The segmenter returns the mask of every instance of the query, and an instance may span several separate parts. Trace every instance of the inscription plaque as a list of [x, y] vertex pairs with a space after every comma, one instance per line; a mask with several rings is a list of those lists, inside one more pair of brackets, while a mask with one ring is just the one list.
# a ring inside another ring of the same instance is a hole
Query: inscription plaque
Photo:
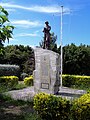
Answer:
[[[49, 55], [42, 55], [40, 60], [41, 60], [41, 67], [40, 67], [41, 68], [40, 71], [42, 71], [40, 72], [40, 76], [41, 76], [41, 83], [43, 83], [42, 88], [44, 88], [44, 86], [45, 86], [45, 88], [48, 88], [46, 84], [48, 84], [48, 85], [50, 84], [50, 58], [49, 58]], [[45, 85], [44, 84], [45, 84]]]
[[41, 75], [44, 76], [48, 76], [49, 74], [49, 70], [48, 72], [49, 67], [48, 69], [48, 64], [44, 62], [45, 63], [41, 64]]
[[49, 84], [47, 83], [41, 83], [41, 88], [45, 89], [49, 89]]
[[43, 77], [47, 77], [45, 76], [49, 77], [49, 69], [50, 65], [49, 60], [49, 56], [47, 55], [43, 55], [45, 56], [41, 56], [41, 76]]

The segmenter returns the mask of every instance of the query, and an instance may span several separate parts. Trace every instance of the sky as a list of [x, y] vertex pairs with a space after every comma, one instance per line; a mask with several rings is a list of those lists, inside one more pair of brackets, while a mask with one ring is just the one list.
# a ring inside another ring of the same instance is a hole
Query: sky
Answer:
[[60, 45], [60, 38], [61, 30], [60, 32], [61, 26], [61, 6], [63, 6], [62, 27], [62, 40], [63, 46], [73, 43], [77, 45], [83, 44], [88, 45], [90, 45], [90, 0], [0, 0], [0, 5], [6, 9], [8, 11], [9, 15], [8, 17], [11, 23], [11, 24], [15, 26], [15, 28], [13, 32], [13, 38], [11, 39], [10, 40], [9, 44], [8, 43], [6, 40], [5, 45], [23, 45], [26, 46], [28, 45], [32, 47], [39, 46], [39, 41], [40, 43], [42, 39], [43, 41], [43, 36], [44, 36], [43, 32], [42, 32], [45, 25], [45, 21], [48, 21], [50, 26], [51, 26], [51, 34], [53, 31], [56, 36], [57, 34], [57, 40], [56, 42], [59, 47]]

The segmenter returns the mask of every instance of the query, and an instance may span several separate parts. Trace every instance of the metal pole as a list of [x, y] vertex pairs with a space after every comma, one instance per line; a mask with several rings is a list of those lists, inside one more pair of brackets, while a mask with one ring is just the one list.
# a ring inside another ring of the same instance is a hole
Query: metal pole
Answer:
[[61, 77], [60, 75], [61, 81], [60, 80], [61, 84], [61, 88], [62, 86], [62, 75], [63, 63], [63, 57], [62, 44], [62, 22], [63, 10], [63, 6], [61, 6], [61, 37], [60, 35], [61, 41]]

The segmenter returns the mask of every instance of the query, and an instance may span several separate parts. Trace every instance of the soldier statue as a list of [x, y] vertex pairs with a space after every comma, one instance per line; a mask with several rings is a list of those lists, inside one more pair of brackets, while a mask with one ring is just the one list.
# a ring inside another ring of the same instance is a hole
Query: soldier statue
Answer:
[[45, 25], [46, 25], [43, 30], [44, 34], [44, 44], [43, 48], [46, 49], [50, 49], [50, 34], [51, 26], [49, 26], [49, 22], [47, 21], [46, 20]]

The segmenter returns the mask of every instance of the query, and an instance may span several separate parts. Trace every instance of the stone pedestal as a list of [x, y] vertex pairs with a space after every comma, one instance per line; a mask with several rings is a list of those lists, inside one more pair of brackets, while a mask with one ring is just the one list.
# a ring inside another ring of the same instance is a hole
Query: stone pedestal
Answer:
[[33, 73], [34, 79], [34, 89], [35, 93], [41, 92], [45, 92], [51, 94], [55, 94], [59, 91], [60, 81], [59, 75], [60, 67], [60, 58], [59, 54], [56, 53], [52, 51], [40, 48], [36, 48], [34, 49], [35, 59], [35, 69]]

